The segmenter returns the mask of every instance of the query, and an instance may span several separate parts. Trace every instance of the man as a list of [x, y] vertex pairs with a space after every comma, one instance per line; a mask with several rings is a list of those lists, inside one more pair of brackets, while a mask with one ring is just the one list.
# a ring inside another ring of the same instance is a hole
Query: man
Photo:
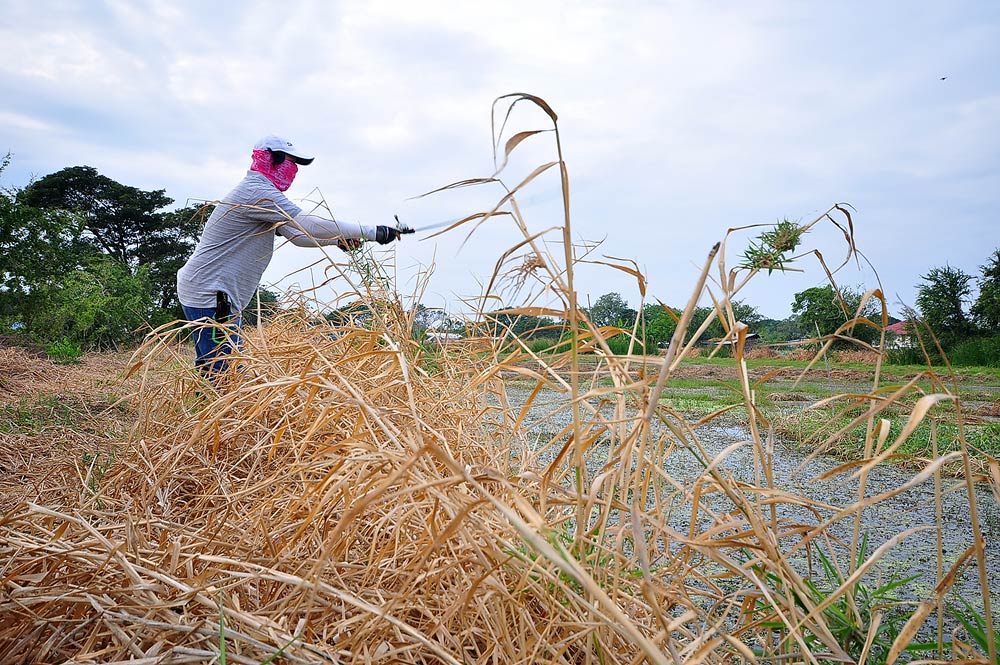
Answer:
[[228, 333], [217, 328], [203, 327], [195, 330], [196, 366], [209, 378], [225, 369], [225, 356], [233, 344], [239, 345], [238, 330], [241, 323], [240, 311], [249, 304], [272, 257], [275, 233], [280, 234], [297, 246], [308, 247], [335, 245], [345, 250], [356, 247], [365, 239], [387, 244], [400, 238], [398, 229], [388, 226], [365, 226], [306, 214], [283, 194], [292, 184], [299, 166], [311, 164], [314, 158], [283, 138], [271, 135], [260, 140], [253, 148], [251, 166], [245, 178], [218, 204], [208, 220], [195, 251], [177, 274], [177, 291], [185, 316], [190, 321], [213, 320], [231, 325]]

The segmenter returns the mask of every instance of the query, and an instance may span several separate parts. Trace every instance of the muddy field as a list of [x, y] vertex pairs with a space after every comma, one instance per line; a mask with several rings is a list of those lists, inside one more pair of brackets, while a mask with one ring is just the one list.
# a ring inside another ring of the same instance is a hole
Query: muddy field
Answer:
[[[891, 579], [916, 578], [901, 589], [900, 599], [923, 600], [931, 594], [940, 572], [935, 569], [939, 547], [946, 571], [973, 541], [966, 488], [962, 478], [945, 476], [940, 480], [944, 492], [938, 517], [933, 478], [865, 509], [856, 528], [870, 538], [869, 554], [888, 540], [911, 528], [926, 527], [897, 544], [870, 576], [870, 583], [879, 585]], [[828, 507], [820, 513], [781, 503], [776, 517], [786, 525], [814, 526], [832, 518], [837, 509], [860, 499], [858, 479], [849, 472], [829, 474], [845, 461], [825, 454], [809, 460], [808, 451], [776, 437], [772, 442], [771, 465], [775, 486], [793, 495], [803, 496]], [[751, 485], [758, 483], [750, 433], [737, 417], [728, 417], [695, 429], [696, 440], [710, 459], [737, 443], [745, 444], [727, 456], [721, 466], [735, 478]], [[527, 420], [538, 442], [545, 442], [570, 422], [567, 395], [545, 389], [535, 398]], [[688, 487], [706, 468], [692, 448], [678, 445], [668, 454], [663, 467], [680, 486]], [[914, 475], [913, 465], [882, 464], [869, 475], [863, 497], [876, 496], [907, 484]], [[978, 484], [976, 493], [980, 526], [987, 543], [1000, 542], [1000, 510], [995, 496], [986, 484]], [[664, 517], [680, 533], [696, 532], [710, 523], [692, 525], [690, 511], [683, 492], [672, 493], [667, 500], [677, 507]], [[962, 597], [981, 607], [978, 575], [973, 568], [967, 566], [949, 595], [953, 603]], [[853, 515], [832, 522], [828, 532], [840, 547], [834, 554], [842, 558], [856, 526]], [[608, 445], [597, 445], [586, 460], [592, 476], [596, 476], [610, 461]], [[533, 389], [525, 382], [508, 387], [508, 396], [514, 406], [522, 405]], [[988, 548], [987, 565], [991, 580], [1000, 580], [1000, 547]], [[732, 507], [721, 495], [709, 503], [715, 511], [724, 512]], [[840, 377], [858, 378], [856, 370], [845, 370]], [[674, 389], [669, 397], [677, 399], [686, 390]], [[836, 387], [847, 392], [848, 386], [841, 384]], [[662, 433], [662, 427], [654, 426], [655, 433]], [[1000, 582], [993, 591], [1000, 593]]]

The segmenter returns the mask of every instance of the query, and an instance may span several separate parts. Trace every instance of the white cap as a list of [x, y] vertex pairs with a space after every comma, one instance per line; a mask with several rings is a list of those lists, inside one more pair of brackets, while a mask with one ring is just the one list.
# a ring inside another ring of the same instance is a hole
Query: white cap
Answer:
[[299, 149], [289, 141], [274, 135], [268, 135], [255, 144], [254, 150], [270, 150], [274, 152], [283, 152], [292, 157], [298, 163], [304, 165], [310, 164], [315, 158], [308, 155]]

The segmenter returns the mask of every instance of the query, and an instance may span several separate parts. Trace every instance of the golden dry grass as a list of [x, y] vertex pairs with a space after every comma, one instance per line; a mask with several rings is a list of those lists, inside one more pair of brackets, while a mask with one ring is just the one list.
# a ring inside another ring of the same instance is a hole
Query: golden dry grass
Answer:
[[78, 365], [56, 365], [43, 355], [17, 346], [0, 346], [0, 492], [0, 514], [12, 509], [21, 501], [36, 501], [42, 496], [52, 506], [76, 500], [77, 492], [67, 481], [71, 478], [85, 478], [105, 462], [109, 441], [125, 439], [130, 425], [130, 418], [118, 400], [123, 390], [119, 382], [129, 357], [127, 353], [96, 353], [86, 355]]
[[[755, 272], [726, 268], [725, 244], [710, 251], [671, 345], [660, 359], [615, 356], [575, 302], [568, 210], [568, 180], [561, 154], [506, 193], [493, 210], [457, 222], [486, 221], [503, 211], [524, 238], [499, 261], [488, 290], [527, 295], [511, 313], [556, 314], [567, 321], [574, 344], [564, 355], [543, 361], [517, 340], [450, 345], [432, 356], [412, 339], [412, 312], [378, 279], [356, 292], [374, 314], [369, 323], [334, 330], [293, 312], [246, 333], [245, 345], [218, 391], [201, 383], [176, 332], [161, 330], [134, 356], [132, 405], [138, 423], [97, 483], [66, 477], [58, 504], [41, 496], [0, 516], [0, 661], [65, 662], [262, 662], [280, 652], [285, 662], [526, 663], [812, 662], [865, 659], [886, 608], [855, 618], [863, 643], [849, 645], [835, 634], [827, 608], [850, 597], [858, 581], [913, 530], [892, 537], [858, 562], [863, 510], [918, 483], [940, 483], [940, 465], [969, 459], [967, 450], [931, 460], [904, 486], [869, 494], [864, 481], [875, 466], [886, 463], [907, 432], [890, 440], [878, 414], [915, 387], [882, 392], [877, 364], [871, 394], [848, 396], [868, 406], [859, 421], [870, 428], [864, 457], [829, 473], [860, 477], [860, 490], [837, 505], [822, 504], [774, 482], [771, 463], [774, 443], [741, 354], [745, 331], [728, 304]], [[733, 336], [750, 434], [713, 458], [705, 452], [697, 427], [662, 405], [662, 386], [695, 347], [682, 333], [706, 291]], [[556, 232], [563, 254], [550, 254], [541, 234], [529, 231], [513, 196], [538, 174], [554, 166], [560, 169], [568, 213]], [[938, 558], [938, 588], [909, 607], [915, 618], [893, 645], [893, 659], [930, 616], [940, 619], [944, 597], [959, 575], [978, 572], [990, 622], [983, 535], [976, 530], [963, 557], [950, 569]], [[840, 562], [844, 583], [820, 599], [811, 593], [801, 557], [818, 546], [848, 553]], [[533, 442], [524, 419], [542, 389], [556, 389], [568, 397], [551, 438]], [[529, 377], [537, 386], [524, 404], [509, 404], [504, 378]], [[700, 457], [703, 468], [693, 479], [672, 476], [671, 457], [682, 453]], [[946, 384], [917, 401], [911, 420], [919, 423], [933, 404], [952, 402]], [[724, 465], [728, 455], [749, 450], [754, 481], [742, 480]], [[837, 206], [816, 220], [841, 227], [853, 253], [852, 220]], [[836, 543], [830, 528], [853, 523], [853, 541]], [[967, 491], [974, 523], [976, 507], [971, 472], [956, 491]], [[577, 352], [593, 348], [598, 360], [582, 372]], [[541, 99], [517, 95], [506, 101], [534, 104], [556, 119]], [[667, 514], [691, 515], [686, 529], [672, 527]], [[504, 155], [533, 134], [520, 133], [507, 140]], [[971, 647], [961, 655], [982, 663], [988, 656]], [[779, 515], [785, 507], [807, 516], [795, 521]], [[556, 296], [556, 305], [538, 301], [542, 293]]]

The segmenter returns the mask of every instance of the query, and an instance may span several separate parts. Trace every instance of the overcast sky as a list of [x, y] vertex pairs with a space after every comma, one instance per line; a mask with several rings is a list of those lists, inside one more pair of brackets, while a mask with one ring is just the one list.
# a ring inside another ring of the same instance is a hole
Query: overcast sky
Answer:
[[[789, 219], [808, 221], [836, 202], [852, 204], [857, 244], [876, 269], [893, 307], [913, 303], [921, 274], [946, 263], [976, 275], [1000, 240], [996, 225], [1000, 193], [1000, 2], [979, 2], [545, 2], [221, 2], [0, 0], [0, 153], [10, 150], [13, 159], [0, 184], [18, 186], [68, 166], [87, 165], [120, 182], [145, 189], [162, 189], [179, 204], [222, 198], [245, 173], [254, 141], [275, 132], [316, 153], [316, 163], [302, 169], [288, 194], [295, 200], [318, 188], [337, 216], [367, 224], [392, 223], [393, 214], [415, 227], [478, 212], [503, 194], [497, 187], [410, 199], [456, 180], [489, 176], [493, 171], [490, 108], [495, 97], [515, 91], [539, 95], [557, 112], [570, 180], [573, 236], [580, 241], [604, 241], [595, 254], [633, 259], [649, 278], [649, 296], [683, 306], [708, 249], [732, 227]], [[400, 291], [409, 292], [420, 267], [436, 264], [424, 304], [458, 309], [457, 298], [478, 295], [501, 252], [522, 238], [508, 220], [498, 217], [462, 245], [463, 231], [421, 242], [411, 237], [395, 248]], [[823, 269], [807, 260], [804, 274], [762, 276], [741, 295], [768, 317], [785, 318], [795, 292], [824, 283]], [[562, 223], [557, 172], [549, 171], [518, 198], [532, 232]], [[635, 307], [640, 302], [634, 279], [619, 271], [581, 267], [576, 282], [583, 300], [616, 290]], [[280, 247], [264, 281], [307, 284], [314, 278], [297, 270], [323, 257], [318, 250]], [[527, 140], [503, 176], [509, 186], [556, 155], [552, 133]], [[844, 255], [835, 228], [829, 223], [806, 239], [834, 264]], [[511, 131], [548, 128], [545, 118], [525, 105], [514, 113]], [[875, 273], [852, 265], [836, 276], [842, 285], [874, 288]], [[752, 235], [743, 232], [728, 241], [733, 264]]]

